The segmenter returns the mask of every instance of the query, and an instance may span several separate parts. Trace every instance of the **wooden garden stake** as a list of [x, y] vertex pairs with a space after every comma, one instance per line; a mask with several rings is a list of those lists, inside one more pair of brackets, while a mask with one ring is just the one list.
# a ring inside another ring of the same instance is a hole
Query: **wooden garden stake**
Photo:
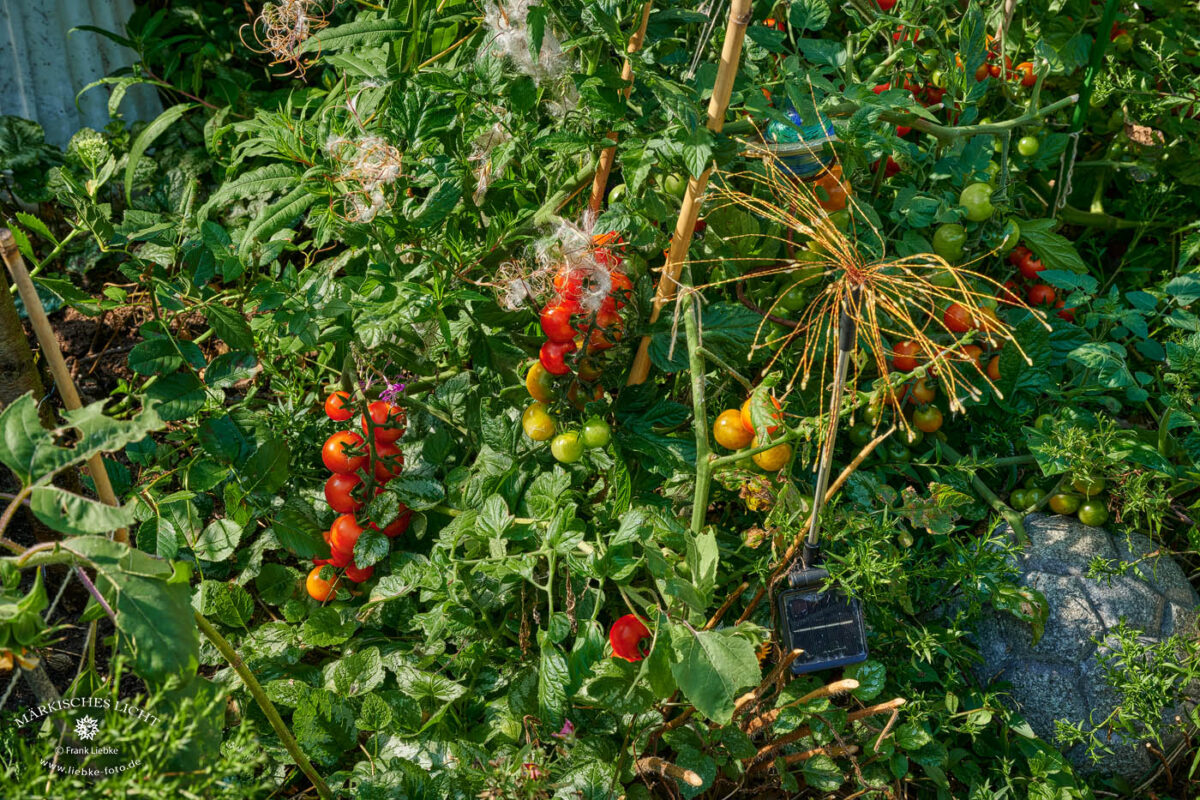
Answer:
[[[641, 49], [643, 43], [652, 6], [652, 0], [648, 0], [643, 4], [639, 27], [629, 40], [627, 47], [627, 54], [620, 77], [627, 86], [622, 91], [624, 99], [628, 100], [632, 89], [633, 72], [632, 55]], [[615, 159], [616, 145], [612, 144], [601, 152], [596, 173], [594, 177], [589, 205], [590, 212], [598, 214], [604, 199], [604, 192], [611, 169]], [[607, 135], [615, 142], [618, 134], [614, 130]]]
[[[675, 297], [681, 271], [691, 242], [701, 203], [713, 168], [710, 164], [699, 177], [690, 177], [672, 239], [671, 246], [659, 280], [650, 318], [651, 323], [658, 319], [663, 306]], [[727, 28], [718, 71], [707, 113], [707, 128], [715, 133], [721, 132], [738, 66], [746, 30], [751, 18], [751, 0], [732, 0]], [[627, 383], [631, 385], [643, 383], [650, 373], [649, 337], [645, 336], [641, 341]]]
[[[71, 410], [81, 408], [82, 403], [49, 321], [12, 233], [7, 229], [0, 229], [0, 255], [6, 264], [21, 297], [42, 351], [66, 407]], [[114, 506], [119, 505], [100, 453], [96, 453], [87, 462], [98, 495], [102, 502]], [[120, 528], [111, 536], [114, 540], [127, 544], [129, 540], [127, 528]]]

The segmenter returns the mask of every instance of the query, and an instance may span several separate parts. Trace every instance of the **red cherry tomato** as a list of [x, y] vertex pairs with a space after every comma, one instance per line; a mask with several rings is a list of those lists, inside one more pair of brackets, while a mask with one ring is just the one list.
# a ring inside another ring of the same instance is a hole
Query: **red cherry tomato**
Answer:
[[353, 414], [352, 410], [348, 406], [350, 401], [350, 397], [348, 393], [344, 391], [335, 391], [326, 398], [324, 405], [324, 410], [328, 418], [338, 422], [349, 420]]
[[576, 333], [571, 323], [574, 307], [573, 303], [562, 302], [549, 304], [543, 308], [540, 314], [540, 324], [544, 334], [549, 341], [561, 342], [573, 340]]
[[889, 12], [896, 4], [898, 0], [877, 0], [877, 3], [880, 9], [885, 12]]
[[327, 480], [324, 489], [326, 501], [333, 510], [339, 513], [346, 514], [354, 513], [362, 507], [363, 502], [354, 498], [352, 493], [362, 482], [360, 477], [355, 474], [333, 474]]
[[899, 137], [903, 137], [910, 133], [912, 129], [910, 126], [896, 125], [896, 132]]
[[646, 640], [652, 638], [650, 632], [644, 623], [636, 615], [628, 614], [617, 619], [610, 630], [609, 637], [614, 656], [633, 662], [642, 660], [646, 655], [642, 648], [642, 643]]
[[1031, 252], [1028, 248], [1023, 245], [1018, 245], [1008, 254], [1008, 259], [1013, 266], [1018, 267], [1022, 259]]
[[1065, 300], [1059, 300], [1055, 305], [1057, 312], [1057, 316], [1067, 322], [1075, 322], [1075, 308], [1065, 308]]
[[395, 443], [377, 442], [375, 446], [375, 459], [373, 465], [373, 470], [376, 481], [383, 485], [401, 473], [404, 461], [401, 449]]
[[[399, 439], [405, 432], [405, 413], [403, 409], [383, 401], [374, 401], [368, 407], [368, 413], [374, 425], [374, 434], [376, 443], [392, 443]], [[362, 415], [361, 420], [364, 435], [368, 435], [369, 426], [366, 415]]]
[[369, 566], [361, 568], [353, 566], [345, 568], [345, 577], [351, 581], [360, 583], [369, 579], [372, 575], [374, 570], [374, 566]]
[[917, 368], [919, 362], [917, 356], [921, 352], [921, 348], [919, 344], [913, 341], [899, 342], [895, 348], [894, 355], [892, 360], [894, 368], [898, 371], [905, 372], [909, 372]]
[[964, 306], [958, 303], [953, 303], [947, 309], [944, 314], [943, 321], [947, 329], [956, 333], [962, 333], [971, 330], [973, 326], [973, 320], [970, 311]]
[[[351, 474], [356, 472], [366, 464], [367, 456], [362, 451], [363, 439], [359, 434], [348, 431], [342, 431], [332, 434], [326, 441], [322, 449], [322, 460], [326, 468], [336, 474]], [[361, 451], [356, 455], [351, 455], [348, 451]]]
[[573, 341], [557, 342], [548, 341], [543, 344], [540, 350], [539, 359], [544, 368], [553, 375], [564, 375], [570, 372], [570, 368], [565, 363], [566, 356], [577, 349], [577, 344]]
[[1004, 283], [1003, 287], [999, 293], [997, 299], [1001, 302], [1011, 305], [1017, 304], [1020, 298], [1019, 293], [1019, 286], [1015, 281], [1009, 280]]
[[[886, 178], [892, 177], [900, 172], [900, 165], [890, 156], [888, 156], [884, 166], [884, 173]], [[871, 169], [873, 172], [878, 172], [880, 165], [880, 158], [873, 162]]]
[[331, 528], [331, 535], [330, 544], [333, 549], [352, 553], [356, 543], [363, 530], [358, 524], [353, 514], [347, 513], [336, 518]]
[[1037, 279], [1038, 273], [1045, 269], [1045, 265], [1030, 252], [1028, 250], [1017, 264], [1019, 270], [1024, 277], [1031, 280]]
[[1029, 289], [1027, 296], [1029, 303], [1034, 306], [1053, 305], [1057, 299], [1056, 291], [1050, 286], [1043, 284], [1036, 284]]
[[891, 88], [891, 83], [882, 83], [884, 84], [879, 84], [873, 87], [873, 92], [878, 95], [883, 93]]
[[563, 267], [555, 276], [553, 280], [553, 287], [564, 300], [578, 301], [582, 292], [582, 274], [579, 270]]
[[624, 306], [627, 298], [632, 294], [633, 288], [632, 280], [623, 272], [616, 270], [610, 271], [611, 289], [611, 296], [616, 299], [615, 307], [620, 308]]

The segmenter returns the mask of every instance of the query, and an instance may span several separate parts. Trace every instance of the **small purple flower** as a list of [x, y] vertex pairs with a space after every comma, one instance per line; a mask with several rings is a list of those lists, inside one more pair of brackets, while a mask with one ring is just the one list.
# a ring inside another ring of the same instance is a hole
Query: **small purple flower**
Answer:
[[566, 719], [560, 731], [556, 733], [551, 734], [552, 737], [564, 740], [569, 739], [574, 737], [575, 727], [573, 723], [568, 719]]
[[393, 383], [389, 381], [384, 389], [380, 394], [380, 399], [388, 403], [395, 403], [399, 395], [405, 391], [406, 384], [402, 382]]

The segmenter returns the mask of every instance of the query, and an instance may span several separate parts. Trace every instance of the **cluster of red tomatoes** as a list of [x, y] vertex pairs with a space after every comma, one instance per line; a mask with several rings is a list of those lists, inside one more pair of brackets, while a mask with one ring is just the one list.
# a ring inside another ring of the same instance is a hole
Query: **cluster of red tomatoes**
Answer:
[[[313, 560], [315, 565], [305, 582], [308, 594], [322, 603], [336, 594], [340, 577], [337, 573], [327, 578], [331, 568], [344, 571], [340, 575], [353, 582], [364, 582], [373, 575], [374, 566], [358, 567], [354, 560], [354, 548], [363, 530], [356, 516], [366, 502], [365, 494], [373, 487], [376, 495], [403, 470], [403, 456], [397, 441], [405, 432], [405, 415], [403, 409], [386, 402], [377, 400], [368, 404], [359, 420], [362, 431], [342, 430], [331, 434], [322, 447], [322, 462], [331, 473], [324, 486], [325, 498], [331, 509], [339, 514], [324, 537], [331, 550], [330, 558]], [[329, 395], [324, 404], [325, 414], [334, 422], [347, 422], [354, 416], [348, 393], [337, 391]], [[399, 516], [380, 531], [389, 538], [400, 536], [408, 529], [412, 512], [401, 505]], [[378, 529], [374, 523], [368, 523], [369, 527]]]
[[[1004, 55], [1003, 60], [1004, 64], [1003, 69], [997, 62], [999, 58], [998, 43], [993, 36], [987, 35], [987, 50], [984, 64], [978, 67], [974, 74], [976, 81], [982, 81], [989, 77], [998, 78], [1003, 74], [1005, 80], [1009, 80], [1020, 83], [1023, 87], [1031, 87], [1037, 82], [1032, 62], [1026, 61], [1014, 64], [1010, 56]], [[961, 70], [963, 66], [961, 55], [956, 54], [956, 64]]]
[[[1065, 308], [1065, 300], [1059, 298], [1055, 289], [1047, 284], [1038, 282], [1038, 274], [1045, 269], [1045, 265], [1024, 245], [1018, 245], [1009, 255], [1009, 262], [1017, 268], [1022, 278], [1029, 283], [1026, 293], [1028, 304], [1035, 307], [1052, 307], [1057, 309], [1057, 316], [1068, 322], [1075, 322], [1075, 308]], [[1020, 292], [1021, 286], [1016, 280], [1009, 280], [1004, 284], [1005, 292], [1001, 299], [1011, 303]]]
[[[563, 266], [553, 280], [554, 296], [540, 312], [540, 324], [546, 339], [540, 350], [539, 359], [545, 370], [553, 376], [562, 376], [574, 372], [583, 381], [590, 383], [599, 379], [601, 369], [595, 357], [614, 346], [623, 337], [624, 323], [619, 310], [625, 305], [632, 290], [632, 284], [622, 267], [622, 259], [608, 246], [617, 240], [613, 233], [593, 237], [593, 252], [594, 268]], [[597, 293], [605, 294], [598, 304], [592, 303]]]
[[[717, 416], [713, 426], [713, 439], [723, 447], [730, 450], [740, 450], [749, 446], [758, 448], [762, 443], [753, 426], [750, 408], [751, 400], [747, 399], [740, 409], [726, 409]], [[792, 445], [784, 443], [754, 454], [751, 459], [761, 469], [767, 472], [777, 472], [790, 462], [792, 454]], [[773, 396], [769, 398], [775, 407], [770, 416], [772, 420], [782, 422], [782, 410], [779, 402]], [[781, 429], [781, 425], [769, 425], [767, 435], [773, 435]]]

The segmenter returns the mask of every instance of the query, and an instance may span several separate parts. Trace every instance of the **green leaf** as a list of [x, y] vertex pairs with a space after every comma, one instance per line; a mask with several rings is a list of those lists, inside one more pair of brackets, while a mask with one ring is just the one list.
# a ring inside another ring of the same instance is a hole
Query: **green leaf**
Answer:
[[281, 564], [269, 563], [263, 565], [259, 573], [255, 578], [255, 587], [261, 600], [271, 605], [280, 605], [292, 597], [295, 592], [298, 582], [302, 576], [298, 570]]
[[204, 308], [204, 315], [215, 332], [231, 349], [250, 353], [254, 352], [254, 338], [249, 326], [243, 315], [232, 309], [222, 305], [209, 305]]
[[792, 0], [789, 10], [789, 20], [791, 25], [798, 33], [805, 30], [818, 31], [824, 28], [830, 17], [830, 7], [824, 0]]
[[1087, 273], [1087, 266], [1069, 240], [1052, 231], [1056, 224], [1053, 219], [1036, 219], [1020, 222], [1021, 240], [1048, 269], [1063, 270], [1079, 273]]
[[547, 631], [539, 631], [538, 638], [541, 653], [538, 676], [538, 700], [539, 716], [552, 730], [561, 727], [565, 714], [567, 701], [566, 688], [569, 681], [569, 670], [566, 658], [552, 641]]
[[692, 176], [698, 177], [707, 169], [712, 159], [713, 151], [713, 134], [707, 127], [697, 126], [686, 134], [682, 143], [682, 155], [685, 165]]
[[134, 520], [133, 509], [129, 506], [111, 506], [104, 503], [86, 498], [55, 486], [40, 486], [33, 490], [30, 503], [34, 515], [42, 522], [54, 530], [71, 535], [78, 535], [108, 533], [129, 526]]
[[287, 497], [273, 524], [273, 531], [281, 546], [298, 558], [307, 560], [315, 556], [328, 556], [328, 546], [323, 540], [321, 527], [311, 506], [299, 496], [293, 494]]
[[441, 503], [445, 498], [445, 490], [441, 484], [432, 479], [413, 474], [402, 474], [389, 482], [386, 487], [386, 491], [393, 493], [409, 508], [417, 511], [429, 509]]
[[334, 690], [341, 696], [352, 696], [369, 692], [381, 685], [385, 678], [384, 668], [379, 649], [375, 647], [368, 647], [364, 649], [342, 658], [335, 662], [326, 685]]
[[183, 359], [171, 338], [160, 336], [143, 341], [135, 345], [129, 356], [129, 366], [136, 373], [142, 375], [151, 375], [169, 373], [173, 372], [183, 365]]
[[251, 353], [238, 351], [230, 351], [219, 355], [206, 367], [204, 374], [204, 380], [208, 386], [216, 388], [227, 388], [242, 380], [247, 380], [254, 377], [258, 359]]
[[243, 527], [229, 518], [215, 520], [206, 526], [197, 539], [193, 547], [194, 552], [198, 558], [213, 562], [222, 561], [228, 558], [235, 552], [243, 534]]
[[353, 615], [337, 605], [327, 605], [314, 610], [305, 621], [301, 629], [301, 637], [306, 644], [319, 647], [332, 647], [342, 644], [352, 636], [359, 626]]
[[[268, 193], [285, 191], [293, 189], [302, 181], [302, 177], [292, 165], [284, 163], [276, 163], [250, 170], [238, 178], [222, 185], [199, 210], [197, 218], [204, 220], [212, 207], [244, 198]], [[209, 236], [205, 236], [205, 241], [209, 242]]]
[[851, 693], [858, 699], [864, 702], [869, 702], [878, 696], [883, 690], [886, 680], [886, 669], [882, 663], [872, 660], [868, 660], [844, 668], [843, 677], [857, 680], [860, 686]]
[[828, 755], [819, 754], [803, 762], [802, 772], [809, 787], [819, 792], [829, 793], [837, 790], [844, 782], [845, 778], [843, 772]]
[[242, 471], [243, 478], [242, 487], [248, 493], [255, 491], [270, 493], [277, 491], [287, 480], [289, 473], [290, 450], [285, 440], [278, 438], [272, 438], [261, 443]]
[[761, 679], [760, 667], [751, 641], [732, 629], [718, 630], [694, 630], [684, 625], [672, 625], [670, 631], [672, 650], [672, 672], [683, 694], [701, 713], [721, 725], [728, 724], [731, 719], [736, 699], [746, 686], [757, 685]]
[[356, 738], [355, 717], [351, 705], [326, 689], [315, 689], [301, 699], [292, 717], [292, 730], [303, 750], [313, 760], [324, 767], [331, 767], [338, 763], [354, 744]]
[[320, 32], [303, 43], [297, 50], [298, 55], [313, 53], [322, 54], [347, 49], [360, 49], [384, 45], [412, 34], [411, 26], [405, 20], [384, 18], [364, 17], [342, 25], [332, 27]]
[[1182, 306], [1188, 306], [1200, 300], [1200, 274], [1194, 273], [1177, 276], [1169, 281], [1163, 289], [1170, 295]]
[[369, 693], [364, 697], [356, 719], [356, 726], [359, 730], [372, 731], [381, 731], [389, 727], [393, 717], [391, 707], [378, 694]]
[[116, 613], [119, 647], [133, 656], [134, 670], [152, 684], [160, 684], [173, 675], [192, 676], [197, 669], [199, 646], [198, 635], [186, 582], [168, 582], [176, 573], [170, 562], [154, 558], [128, 546], [103, 537], [90, 536], [68, 539], [57, 546], [64, 551], [90, 563], [95, 571], [95, 586]]
[[277, 232], [284, 229], [305, 212], [316, 201], [316, 195], [309, 192], [304, 185], [299, 185], [286, 195], [278, 200], [256, 218], [247, 228], [240, 244], [238, 254], [243, 260], [248, 258], [254, 245], [258, 242], [268, 240]]
[[379, 531], [371, 529], [364, 529], [355, 544], [353, 557], [356, 567], [363, 568], [375, 564], [387, 556], [390, 551], [390, 540]]
[[186, 419], [194, 415], [203, 407], [206, 397], [203, 385], [195, 374], [185, 372], [177, 372], [160, 377], [146, 388], [145, 393], [147, 398], [158, 403], [157, 410], [162, 419], [168, 421], [176, 421]]
[[249, 630], [253, 615], [254, 606], [253, 599], [245, 588], [237, 584], [207, 580], [201, 584], [201, 606], [203, 614], [219, 621], [226, 626]]
[[141, 131], [132, 143], [127, 158], [124, 178], [126, 203], [131, 204], [132, 187], [137, 165], [145, 152], [161, 134], [189, 110], [194, 107], [195, 103], [181, 103], [167, 109]]

